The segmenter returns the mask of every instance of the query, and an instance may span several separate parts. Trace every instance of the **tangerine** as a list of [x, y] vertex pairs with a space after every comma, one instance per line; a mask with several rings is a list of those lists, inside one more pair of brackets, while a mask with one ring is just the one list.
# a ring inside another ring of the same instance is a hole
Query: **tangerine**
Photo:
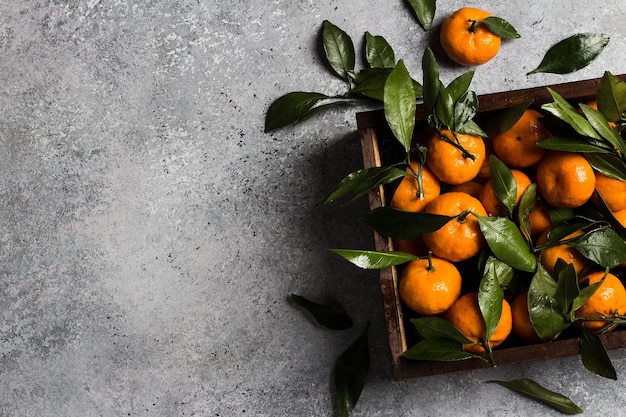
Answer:
[[[565, 243], [560, 243], [545, 249], [544, 249], [540, 256], [540, 261], [541, 263], [549, 274], [554, 277], [556, 261], [560, 259], [569, 264], [572, 264], [577, 274], [580, 274], [589, 263], [589, 261], [573, 247]], [[537, 246], [540, 246], [548, 242], [550, 230], [546, 230], [537, 240]], [[576, 237], [580, 236], [585, 233], [581, 230], [577, 230], [577, 231], [565, 236], [560, 242]]]
[[512, 331], [521, 341], [528, 343], [533, 344], [542, 342], [535, 329], [531, 321], [528, 305], [528, 291], [524, 290], [516, 295], [511, 303], [512, 319]]
[[548, 138], [552, 135], [545, 126], [540, 121], [541, 114], [537, 111], [533, 109], [526, 109], [522, 115], [512, 127], [505, 131], [495, 136], [492, 141], [494, 152], [507, 166], [519, 168], [526, 168], [536, 165], [542, 158], [547, 150], [537, 145], [538, 141]]
[[408, 262], [401, 271], [399, 286], [399, 294], [401, 299], [411, 310], [423, 315], [434, 315], [443, 313], [460, 297], [462, 277], [459, 271], [452, 263], [429, 255], [428, 259], [421, 259]]
[[595, 188], [611, 211], [618, 211], [626, 208], [626, 181], [613, 178], [599, 172], [595, 172]]
[[[445, 314], [445, 318], [468, 339], [476, 343], [474, 344], [466, 344], [463, 346], [465, 351], [473, 353], [481, 353], [486, 350], [481, 346], [486, 336], [486, 325], [479, 306], [477, 292], [471, 292], [464, 295], [460, 296]], [[500, 319], [496, 328], [489, 340], [490, 347], [493, 348], [499, 345], [508, 337], [512, 330], [512, 317], [511, 306], [507, 301], [503, 299], [502, 304], [502, 311]]]
[[452, 262], [456, 262], [468, 259], [478, 254], [485, 244], [476, 216], [488, 216], [479, 200], [463, 192], [447, 192], [434, 199], [426, 208], [424, 212], [454, 217], [438, 230], [423, 235], [424, 244], [437, 256], [446, 259]]
[[[505, 206], [497, 195], [493, 183], [491, 179], [485, 183], [481, 189], [478, 197], [488, 214], [495, 216], [504, 216], [508, 215], [508, 208]], [[516, 201], [515, 205], [517, 206], [523, 194], [527, 188], [532, 183], [529, 177], [524, 172], [514, 169], [511, 172], [516, 184]]]
[[496, 56], [499, 50], [501, 42], [501, 38], [490, 30], [480, 21], [492, 15], [490, 13], [476, 8], [464, 7], [456, 11], [446, 18], [441, 27], [440, 40], [442, 47], [450, 59], [461, 65], [467, 66], [480, 65], [487, 62]]
[[[414, 160], [406, 170], [407, 174], [401, 181], [395, 191], [390, 204], [392, 207], [402, 211], [417, 212], [422, 211], [426, 205], [440, 194], [440, 184], [438, 178], [426, 166], [422, 166], [421, 174], [419, 170], [420, 164]], [[418, 175], [421, 175], [421, 188], [418, 180]]]
[[[593, 272], [580, 279], [580, 283], [588, 280], [589, 285], [599, 282], [604, 277], [605, 277], [603, 282], [585, 304], [578, 309], [575, 314], [577, 318], [601, 318], [611, 317], [616, 314], [622, 315], [626, 314], [626, 290], [620, 280], [614, 275], [610, 273], [605, 274], [604, 270], [597, 272]], [[576, 320], [577, 326], [596, 332], [604, 332], [612, 330], [616, 325], [607, 321], [601, 320]]]
[[486, 155], [485, 143], [481, 137], [474, 135], [453, 133], [446, 129], [440, 133], [436, 133], [430, 137], [427, 147], [426, 162], [430, 169], [440, 181], [452, 185], [461, 184], [472, 180], [478, 175]]
[[595, 189], [595, 174], [589, 162], [580, 153], [557, 151], [546, 153], [537, 166], [536, 179], [538, 190], [546, 202], [555, 207], [575, 208], [581, 206], [592, 196]]

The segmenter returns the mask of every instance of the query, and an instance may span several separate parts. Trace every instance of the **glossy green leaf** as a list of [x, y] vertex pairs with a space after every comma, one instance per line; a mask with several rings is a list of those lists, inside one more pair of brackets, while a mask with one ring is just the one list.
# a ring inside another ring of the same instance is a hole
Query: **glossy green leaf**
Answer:
[[595, 130], [599, 133], [601, 137], [609, 143], [618, 153], [622, 155], [626, 154], [626, 146], [623, 138], [619, 134], [617, 130], [610, 126], [608, 121], [601, 112], [592, 108], [585, 104], [581, 104], [580, 107], [589, 122]]
[[505, 110], [497, 116], [497, 122], [498, 132], [501, 133], [505, 132], [514, 126], [524, 113], [534, 101], [532, 99], [517, 104]]
[[439, 78], [439, 69], [434, 54], [430, 48], [427, 48], [424, 53], [422, 59], [423, 83], [423, 95], [424, 109], [427, 116], [432, 113], [438, 98], [441, 85]]
[[399, 168], [395, 166], [386, 166], [384, 167], [376, 167], [359, 170], [351, 173], [341, 180], [340, 182], [324, 201], [323, 204], [327, 204], [346, 196], [350, 197], [350, 202], [354, 201], [380, 185], [388, 184], [406, 175], [405, 170]]
[[468, 91], [463, 94], [459, 98], [454, 104], [453, 121], [452, 125], [455, 131], [462, 129], [465, 124], [474, 118], [477, 112], [478, 106], [478, 99], [474, 91]]
[[480, 23], [485, 24], [490, 31], [503, 38], [513, 39], [520, 38], [520, 35], [514, 27], [507, 21], [499, 17], [494, 16], [490, 16], [480, 21]]
[[453, 217], [446, 216], [422, 212], [407, 212], [388, 207], [381, 207], [371, 211], [364, 216], [364, 221], [380, 234], [384, 236], [408, 240], [437, 230], [450, 221]]
[[468, 120], [464, 125], [457, 129], [457, 133], [474, 135], [476, 136], [480, 136], [484, 138], [488, 137], [487, 133], [473, 120]]
[[584, 136], [600, 140], [601, 138], [586, 118], [582, 115], [558, 93], [549, 87], [547, 88], [555, 102], [543, 104], [542, 108], [558, 118], [566, 122], [578, 133]]
[[403, 356], [408, 359], [415, 360], [440, 361], [453, 361], [464, 360], [479, 357], [479, 356], [463, 351], [463, 344], [455, 340], [444, 338], [439, 338], [435, 337], [422, 340], [403, 353]]
[[486, 330], [485, 339], [489, 340], [493, 334], [499, 322], [501, 317], [504, 294], [499, 282], [496, 272], [495, 265], [491, 263], [488, 266], [479, 284], [478, 298], [478, 302], [480, 310], [486, 325]]
[[383, 36], [377, 36], [371, 35], [368, 31], [365, 34], [365, 47], [366, 59], [371, 69], [372, 68], [391, 68], [395, 67], [396, 61], [394, 52], [392, 48]]
[[367, 327], [363, 334], [339, 356], [335, 364], [334, 375], [335, 386], [339, 403], [339, 415], [342, 417], [348, 417], [355, 407], [365, 385], [369, 369], [369, 352], [367, 332]]
[[567, 38], [554, 45], [547, 51], [538, 67], [528, 73], [527, 75], [538, 73], [549, 73], [564, 74], [574, 72], [590, 64], [604, 49], [609, 42], [610, 38], [604, 34], [584, 33], [580, 33]]
[[598, 335], [590, 331], [583, 328], [581, 332], [580, 342], [581, 358], [586, 369], [596, 374], [610, 379], [617, 380], [617, 374], [615, 369], [611, 362], [610, 358], [602, 341]]
[[426, 31], [431, 29], [436, 10], [436, 0], [406, 0], [407, 2], [413, 10], [416, 16], [421, 27]]
[[434, 115], [442, 124], [450, 129], [450, 130], [455, 131], [454, 118], [454, 101], [453, 101], [449, 91], [441, 84], [439, 90], [439, 94], [436, 101], [434, 111]]
[[327, 20], [324, 20], [322, 28], [322, 38], [325, 54], [327, 61], [336, 74], [341, 78], [348, 81], [354, 72], [355, 64], [355, 49], [351, 38], [347, 33]]
[[435, 338], [443, 338], [453, 340], [461, 344], [474, 343], [468, 339], [461, 333], [449, 322], [441, 317], [433, 316], [423, 317], [410, 319], [410, 321], [414, 326], [418, 332], [424, 339]]
[[310, 312], [316, 321], [323, 326], [333, 330], [343, 330], [351, 328], [353, 326], [353, 322], [345, 311], [345, 310], [338, 306], [318, 303], [309, 300], [304, 297], [295, 294], [291, 294], [291, 299], [297, 304], [303, 307]]
[[557, 281], [557, 285], [554, 296], [557, 308], [567, 316], [569, 320], [573, 320], [575, 310], [573, 310], [573, 304], [575, 299], [579, 296], [580, 290], [578, 284], [578, 278], [573, 265], [563, 262], [564, 266], [563, 268], [559, 270]]
[[512, 390], [538, 400], [551, 407], [565, 414], [579, 414], [584, 411], [568, 398], [559, 393], [547, 389], [530, 379], [524, 378], [509, 381], [501, 381], [495, 380], [489, 382], [498, 384]]
[[606, 144], [599, 142], [592, 142], [584, 137], [582, 136], [553, 136], [539, 141], [538, 140], [537, 145], [545, 149], [570, 152], [597, 153], [610, 153], [611, 149]]
[[455, 102], [462, 96], [468, 92], [476, 70], [469, 70], [457, 77], [451, 82], [450, 82], [446, 88], [448, 91], [453, 101]]
[[401, 264], [414, 260], [419, 259], [417, 256], [399, 251], [376, 251], [362, 250], [340, 249], [327, 249], [330, 251], [342, 257], [358, 267], [365, 269], [382, 269]]
[[509, 285], [515, 276], [515, 272], [513, 268], [509, 265], [492, 256], [486, 258], [485, 264], [484, 271], [492, 270], [499, 283], [500, 286], [505, 287]]
[[386, 79], [384, 91], [384, 112], [386, 120], [390, 128], [394, 135], [408, 153], [411, 145], [413, 132], [415, 125], [416, 103], [415, 92], [413, 86], [413, 82], [402, 60], [401, 59]]
[[596, 99], [599, 111], [611, 122], [618, 122], [623, 118], [626, 113], [626, 83], [607, 71], [606, 70], [598, 86], [596, 94]]
[[484, 236], [490, 249], [497, 258], [518, 270], [529, 272], [533, 272], [538, 264], [535, 256], [530, 250], [527, 243], [516, 224], [507, 218], [491, 216], [476, 216], [479, 222], [480, 229]]
[[611, 154], [599, 154], [589, 154], [585, 155], [586, 159], [592, 166], [596, 170], [610, 177], [626, 181], [626, 164], [623, 159]]
[[557, 284], [544, 268], [539, 264], [536, 272], [531, 281], [528, 292], [528, 302], [531, 321], [539, 337], [543, 340], [552, 340], [561, 332], [570, 326], [571, 322], [568, 316], [559, 307], [555, 297], [557, 289]]
[[612, 227], [606, 226], [586, 233], [568, 243], [585, 257], [598, 264], [604, 267], [613, 268], [626, 261], [626, 245], [624, 245], [624, 241]]
[[284, 95], [275, 100], [270, 106], [266, 114], [265, 125], [265, 133], [301, 121], [314, 106], [321, 101], [331, 98], [324, 94], [312, 92], [292, 92]]
[[528, 242], [532, 242], [530, 228], [530, 214], [537, 204], [537, 183], [532, 183], [525, 190], [520, 200], [518, 208], [518, 223], [522, 233]]
[[491, 179], [494, 191], [509, 213], [512, 213], [515, 206], [517, 198], [517, 186], [516, 181], [510, 169], [496, 156], [493, 153], [490, 157], [490, 167]]
[[[574, 300], [572, 306], [572, 311], [574, 312], [584, 305], [593, 295], [599, 287], [603, 284], [605, 278], [604, 276], [601, 280], [593, 284], [584, 286], [580, 290], [579, 294]], [[588, 280], [584, 280], [584, 284], [588, 284]]]
[[358, 72], [355, 77], [355, 86], [350, 90], [350, 94], [354, 94], [363, 96], [377, 100], [382, 102], [384, 99], [384, 87], [388, 76], [391, 72], [391, 69], [387, 68], [370, 68], [368, 69], [364, 69]]

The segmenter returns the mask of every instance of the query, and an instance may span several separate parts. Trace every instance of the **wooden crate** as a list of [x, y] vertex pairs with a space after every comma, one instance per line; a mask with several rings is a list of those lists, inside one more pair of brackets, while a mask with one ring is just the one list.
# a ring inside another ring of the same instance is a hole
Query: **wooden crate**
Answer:
[[[398, 290], [398, 272], [396, 267], [380, 270], [380, 281], [388, 338], [392, 359], [392, 375], [396, 380], [489, 367], [487, 363], [478, 359], [451, 362], [417, 361], [405, 359], [402, 355], [412, 344], [412, 325], [408, 322], [407, 311], [400, 301]], [[600, 78], [554, 85], [483, 95], [479, 97], [479, 106], [477, 120], [499, 110], [505, 109], [530, 99], [534, 100], [533, 107], [553, 101], [546, 87], [551, 88], [573, 103], [585, 102], [594, 99]], [[382, 110], [361, 112], [356, 115], [365, 168], [380, 166], [394, 159], [394, 154], [401, 156], [404, 151], [399, 148], [388, 129]], [[536, 361], [579, 354], [579, 338], [572, 337], [547, 343], [524, 346], [517, 346], [506, 343], [494, 350], [495, 359], [498, 366]], [[606, 349], [626, 348], [626, 330], [621, 328], [601, 336]], [[368, 195], [370, 210], [380, 207], [386, 204], [385, 190], [382, 186]], [[386, 251], [392, 249], [392, 241], [374, 232], [375, 250]], [[416, 129], [425, 125], [423, 107], [418, 105], [416, 117]], [[618, 77], [626, 82], [626, 74]]]

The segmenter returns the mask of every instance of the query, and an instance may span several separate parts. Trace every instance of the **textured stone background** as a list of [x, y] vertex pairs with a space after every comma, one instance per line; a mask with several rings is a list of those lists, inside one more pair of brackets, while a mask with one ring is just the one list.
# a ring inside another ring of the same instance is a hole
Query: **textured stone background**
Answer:
[[[372, 248], [371, 231], [358, 221], [367, 205], [316, 207], [339, 179], [362, 165], [354, 115], [365, 107], [328, 112], [299, 126], [263, 134], [264, 113], [272, 100], [289, 91], [343, 92], [343, 83], [331, 76], [318, 57], [317, 40], [322, 21], [326, 18], [350, 34], [360, 52], [365, 31], [384, 36], [419, 80], [421, 53], [429, 44], [437, 50], [435, 32], [423, 33], [402, 1], [338, 0], [303, 1], [127, 0], [18, 0], [0, 2], [0, 411], [2, 417], [181, 416], [334, 416], [336, 407], [330, 376], [334, 360], [369, 325], [371, 364], [369, 380], [353, 416], [518, 416], [561, 415], [485, 381], [529, 377], [569, 396], [591, 416], [626, 415], [625, 380], [609, 381], [586, 372], [578, 357], [400, 382], [390, 380], [388, 350], [376, 272], [358, 270], [325, 251], [328, 247]], [[616, 0], [598, 3], [570, 0], [550, 3], [536, 0], [523, 2], [491, 1], [488, 10], [512, 22], [523, 38], [504, 44], [498, 58], [477, 69], [473, 90], [484, 93], [598, 77], [605, 71], [626, 73], [624, 18], [626, 3]], [[578, 31], [610, 34], [612, 41], [597, 61], [575, 74], [526, 76], [553, 43]], [[289, 293], [342, 304], [355, 319], [357, 325], [348, 332], [331, 332], [318, 327], [288, 300]], [[436, 24], [465, 2], [439, 0]], [[442, 56], [442, 79], [449, 80], [465, 70], [451, 65]], [[619, 374], [626, 371], [625, 352], [610, 352]]]

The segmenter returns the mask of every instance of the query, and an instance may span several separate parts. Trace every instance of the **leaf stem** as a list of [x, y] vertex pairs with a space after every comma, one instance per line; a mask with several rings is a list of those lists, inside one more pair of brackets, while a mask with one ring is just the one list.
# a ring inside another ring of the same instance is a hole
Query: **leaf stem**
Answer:
[[457, 133], [455, 132], [450, 131], [454, 139], [455, 140], [452, 140], [448, 137], [440, 130], [438, 133], [439, 133], [440, 138], [454, 146], [462, 152], [462, 153], [463, 158], [469, 158], [473, 160], [477, 159], [476, 158], [475, 156], [462, 146], [457, 136]]

